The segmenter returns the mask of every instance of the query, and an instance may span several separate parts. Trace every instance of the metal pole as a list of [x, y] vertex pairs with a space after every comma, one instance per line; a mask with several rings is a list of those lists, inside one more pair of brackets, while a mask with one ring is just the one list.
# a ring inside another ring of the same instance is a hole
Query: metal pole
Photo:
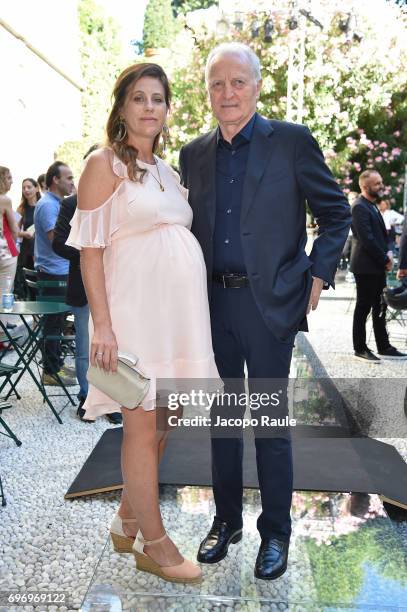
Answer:
[[288, 65], [287, 84], [286, 121], [293, 122], [293, 85], [295, 76], [294, 61], [295, 49], [297, 33], [295, 29], [289, 33], [289, 58]]
[[303, 115], [304, 107], [303, 109], [304, 99], [304, 80], [305, 58], [305, 45], [306, 29], [307, 25], [304, 17], [299, 19], [300, 29], [300, 37], [299, 58], [298, 81], [298, 89], [297, 112], [297, 123], [302, 123]]
[[0, 17], [0, 27], [2, 27], [13, 36], [20, 41], [34, 54], [44, 62], [52, 69], [65, 79], [72, 85], [80, 91], [84, 91], [84, 85], [80, 83], [72, 78], [64, 71], [57, 66], [49, 57], [45, 55], [30, 43], [25, 37], [20, 34], [15, 30], [6, 22]]

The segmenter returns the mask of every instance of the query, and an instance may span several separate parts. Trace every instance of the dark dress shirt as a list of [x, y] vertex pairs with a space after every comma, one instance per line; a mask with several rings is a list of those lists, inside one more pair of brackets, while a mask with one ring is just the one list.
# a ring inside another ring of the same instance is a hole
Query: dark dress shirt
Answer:
[[240, 223], [242, 196], [252, 134], [257, 115], [255, 113], [248, 123], [233, 138], [231, 144], [223, 138], [220, 128], [218, 126], [216, 160], [216, 212], [214, 236], [214, 271], [218, 273], [229, 272], [237, 272], [246, 274], [246, 269], [241, 241], [241, 232]]
[[[20, 249], [21, 258], [20, 258], [24, 266], [28, 256], [34, 258], [34, 245], [35, 239], [34, 237], [30, 239], [24, 238], [22, 241]], [[31, 206], [26, 204], [23, 217], [24, 217], [22, 226], [22, 230], [26, 230], [34, 224], [34, 212], [35, 206]]]

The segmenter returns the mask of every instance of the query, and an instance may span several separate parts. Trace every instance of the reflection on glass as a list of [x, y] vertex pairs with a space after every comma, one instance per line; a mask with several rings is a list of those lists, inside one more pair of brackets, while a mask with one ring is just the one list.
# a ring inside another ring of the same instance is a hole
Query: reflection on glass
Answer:
[[[404, 550], [383, 510], [380, 500], [377, 495], [343, 494], [295, 491], [292, 506], [293, 527], [288, 570], [283, 577], [271, 583], [254, 579], [253, 568], [259, 545], [256, 523], [260, 508], [259, 492], [255, 490], [244, 490], [244, 536], [242, 542], [230, 547], [228, 557], [221, 563], [203, 567], [204, 579], [202, 585], [188, 586], [166, 583], [153, 576], [136, 571], [133, 555], [119, 555], [113, 552], [108, 541], [94, 576], [94, 584], [107, 584], [120, 596], [123, 610], [205, 610], [217, 605], [239, 606], [245, 610], [260, 610], [269, 603], [291, 606], [303, 606], [311, 610], [323, 610], [343, 606], [369, 606], [373, 610], [380, 610], [387, 606], [399, 607], [407, 601], [407, 573]], [[212, 493], [209, 488], [163, 486], [161, 490], [162, 510], [166, 528], [185, 555], [194, 559], [200, 542], [210, 526], [214, 512]], [[230, 598], [226, 605], [224, 597]]]

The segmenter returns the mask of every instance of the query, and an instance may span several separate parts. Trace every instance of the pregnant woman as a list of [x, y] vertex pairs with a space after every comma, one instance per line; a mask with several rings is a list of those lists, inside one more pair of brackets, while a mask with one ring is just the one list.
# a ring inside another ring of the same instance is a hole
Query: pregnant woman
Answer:
[[164, 529], [159, 507], [158, 490], [159, 436], [156, 423], [156, 379], [218, 378], [212, 347], [208, 305], [206, 271], [200, 246], [191, 232], [192, 212], [187, 200], [187, 192], [180, 184], [178, 175], [155, 154], [162, 134], [166, 132], [165, 122], [170, 105], [170, 90], [167, 78], [161, 67], [155, 64], [137, 64], [129, 67], [119, 76], [114, 89], [114, 103], [107, 125], [107, 147], [94, 152], [88, 159], [78, 186], [78, 208], [71, 223], [72, 229], [67, 243], [81, 250], [81, 267], [91, 313], [91, 363], [115, 372], [118, 351], [138, 355], [140, 368], [152, 379], [150, 389], [141, 406], [131, 411], [119, 405], [91, 385], [84, 408], [89, 418], [121, 409], [123, 419], [122, 470], [124, 485], [120, 508], [110, 528], [116, 550], [135, 552], [137, 567], [169, 581], [190, 583], [201, 581], [201, 569], [183, 557]]

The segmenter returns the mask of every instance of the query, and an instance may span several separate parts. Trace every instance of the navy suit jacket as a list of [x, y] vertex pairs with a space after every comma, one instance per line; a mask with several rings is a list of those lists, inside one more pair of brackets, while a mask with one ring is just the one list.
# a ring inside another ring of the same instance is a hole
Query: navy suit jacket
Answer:
[[389, 240], [388, 235], [382, 215], [378, 210], [375, 204], [370, 202], [362, 196], [358, 197], [353, 204], [352, 209], [352, 245], [350, 265], [351, 271], [356, 274], [379, 274], [384, 275], [385, 271], [385, 266], [388, 261]]
[[[349, 231], [351, 217], [349, 204], [327, 166], [317, 142], [305, 126], [258, 117], [254, 126], [243, 190], [240, 226], [243, 251], [251, 288], [256, 302], [268, 327], [278, 338], [285, 340], [299, 329], [307, 329], [305, 317], [312, 285], [312, 275], [323, 279], [333, 286], [338, 262]], [[180, 167], [183, 185], [189, 189], [189, 201], [194, 213], [192, 229], [203, 250], [208, 276], [208, 293], [211, 294], [213, 263], [213, 240], [216, 206], [215, 173], [216, 165], [216, 129], [182, 147], [180, 154]], [[310, 257], [306, 256], [306, 200], [319, 226], [319, 234], [314, 243]]]

